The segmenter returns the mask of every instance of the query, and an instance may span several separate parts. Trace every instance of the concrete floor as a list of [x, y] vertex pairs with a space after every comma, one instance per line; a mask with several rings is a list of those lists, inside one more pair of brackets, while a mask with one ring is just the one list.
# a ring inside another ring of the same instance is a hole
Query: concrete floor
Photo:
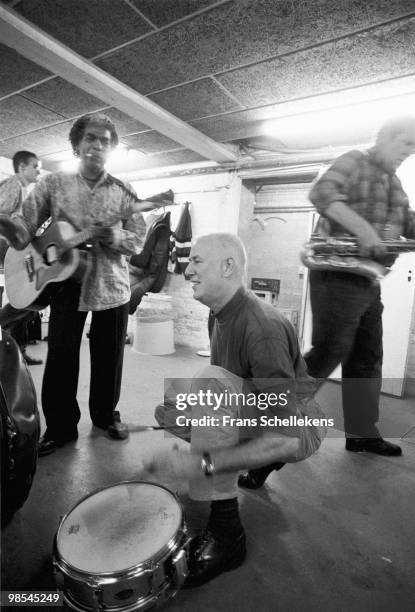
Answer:
[[[415, 608], [415, 522], [413, 506], [415, 443], [415, 430], [402, 441], [403, 457], [391, 458], [345, 452], [342, 432], [332, 430], [319, 451], [307, 461], [289, 465], [271, 476], [261, 492], [240, 492], [241, 515], [248, 536], [248, 556], [244, 565], [197, 589], [182, 591], [162, 608], [175, 612], [250, 610], [337, 612], [391, 611], [412, 612]], [[161, 432], [132, 433], [128, 441], [113, 441], [91, 427], [87, 409], [89, 372], [87, 340], [82, 345], [82, 361], [79, 397], [83, 413], [78, 441], [58, 450], [55, 454], [39, 459], [34, 483], [28, 500], [2, 534], [2, 590], [53, 590], [54, 586], [51, 567], [52, 542], [61, 516], [73, 508], [83, 496], [97, 488], [125, 480], [140, 479], [140, 460], [157, 448], [174, 443]], [[119, 407], [126, 422], [140, 424], [154, 424], [153, 408], [163, 396], [163, 377], [188, 376], [208, 360], [187, 349], [179, 348], [175, 355], [158, 357], [139, 355], [126, 346], [123, 392]], [[382, 397], [382, 416], [386, 429], [392, 421], [398, 438], [415, 422], [415, 401]], [[164, 482], [173, 490], [178, 490], [185, 509], [187, 523], [192, 531], [202, 526], [208, 511], [204, 504], [189, 500], [184, 484]], [[331, 415], [340, 415], [338, 385], [327, 384], [320, 393], [321, 405]], [[44, 357], [47, 346], [42, 342], [30, 347], [30, 354]], [[43, 367], [37, 366], [30, 369], [39, 391]]]

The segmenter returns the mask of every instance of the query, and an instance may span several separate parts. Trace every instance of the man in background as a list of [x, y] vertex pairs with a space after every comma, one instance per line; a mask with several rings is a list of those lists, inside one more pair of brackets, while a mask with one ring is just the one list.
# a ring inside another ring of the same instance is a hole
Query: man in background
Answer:
[[[0, 184], [0, 212], [10, 215], [21, 212], [22, 204], [28, 193], [29, 186], [37, 182], [40, 172], [40, 162], [36, 155], [29, 151], [22, 150], [15, 153], [12, 160], [15, 174], [9, 178], [4, 180]], [[28, 324], [39, 315], [32, 311], [24, 309], [15, 309], [9, 302], [0, 311], [0, 325], [11, 333], [18, 344], [25, 360], [28, 365], [36, 365], [43, 364], [42, 360], [33, 358], [27, 353], [26, 348], [28, 341]], [[0, 274], [4, 274], [4, 258], [9, 245], [6, 239], [0, 236]], [[2, 302], [4, 287], [0, 286], [0, 307]]]

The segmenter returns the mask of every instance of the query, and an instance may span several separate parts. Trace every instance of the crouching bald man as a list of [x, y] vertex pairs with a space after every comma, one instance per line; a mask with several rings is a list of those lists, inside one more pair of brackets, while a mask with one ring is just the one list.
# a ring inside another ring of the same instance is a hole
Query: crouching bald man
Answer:
[[[190, 545], [188, 587], [199, 586], [223, 572], [238, 567], [244, 560], [246, 552], [245, 533], [240, 520], [237, 495], [238, 470], [279, 469], [286, 462], [295, 462], [307, 458], [318, 449], [325, 435], [321, 410], [312, 398], [315, 389], [314, 380], [308, 376], [293, 327], [274, 307], [262, 301], [244, 287], [246, 256], [242, 242], [233, 234], [219, 233], [200, 237], [192, 248], [186, 273], [193, 286], [194, 298], [210, 308], [209, 327], [211, 346], [211, 365], [204, 368], [190, 381], [180, 380], [173, 381], [163, 403], [156, 408], [156, 420], [175, 434], [190, 441], [190, 453], [177, 450], [156, 454], [146, 467], [154, 473], [168, 471], [177, 477], [189, 479], [190, 498], [212, 502], [206, 530], [193, 538]], [[177, 397], [189, 399], [185, 409], [177, 401]], [[313, 425], [304, 425], [306, 415]]]

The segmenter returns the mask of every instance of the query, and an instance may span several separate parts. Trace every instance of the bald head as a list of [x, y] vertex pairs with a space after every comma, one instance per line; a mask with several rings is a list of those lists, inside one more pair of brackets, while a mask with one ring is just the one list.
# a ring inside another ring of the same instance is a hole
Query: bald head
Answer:
[[243, 276], [245, 270], [247, 258], [245, 248], [241, 240], [237, 235], [229, 233], [212, 233], [197, 238], [195, 244], [205, 244], [221, 259], [225, 259], [232, 258], [235, 264], [234, 272]]
[[394, 118], [387, 121], [383, 124], [378, 133], [377, 138], [377, 142], [382, 142], [386, 140], [390, 140], [402, 134], [409, 136], [415, 136], [415, 116], [406, 116], [404, 117]]
[[228, 233], [213, 233], [197, 238], [191, 250], [189, 266], [186, 270], [186, 274], [192, 283], [194, 292], [194, 297], [217, 312], [231, 299], [234, 294], [244, 283], [246, 260], [246, 253], [242, 242], [236, 235]]
[[389, 120], [383, 124], [378, 133], [375, 146], [377, 157], [388, 171], [395, 171], [406, 158], [415, 152], [415, 116], [408, 116]]

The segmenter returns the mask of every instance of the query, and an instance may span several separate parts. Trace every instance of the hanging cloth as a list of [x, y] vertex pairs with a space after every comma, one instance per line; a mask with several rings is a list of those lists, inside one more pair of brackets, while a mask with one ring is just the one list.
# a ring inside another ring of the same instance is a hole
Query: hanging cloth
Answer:
[[170, 226], [170, 212], [166, 212], [155, 219], [148, 228], [142, 251], [130, 258], [129, 266], [131, 293], [130, 306], [130, 314], [134, 313], [144, 294], [148, 292], [157, 293], [162, 289], [167, 275], [167, 267], [169, 255], [169, 244], [171, 231]]
[[174, 272], [178, 274], [184, 274], [185, 271], [189, 262], [189, 257], [191, 248], [192, 228], [191, 217], [189, 207], [190, 203], [186, 202], [176, 228], [173, 234], [174, 242], [171, 258], [173, 263], [175, 263]]

